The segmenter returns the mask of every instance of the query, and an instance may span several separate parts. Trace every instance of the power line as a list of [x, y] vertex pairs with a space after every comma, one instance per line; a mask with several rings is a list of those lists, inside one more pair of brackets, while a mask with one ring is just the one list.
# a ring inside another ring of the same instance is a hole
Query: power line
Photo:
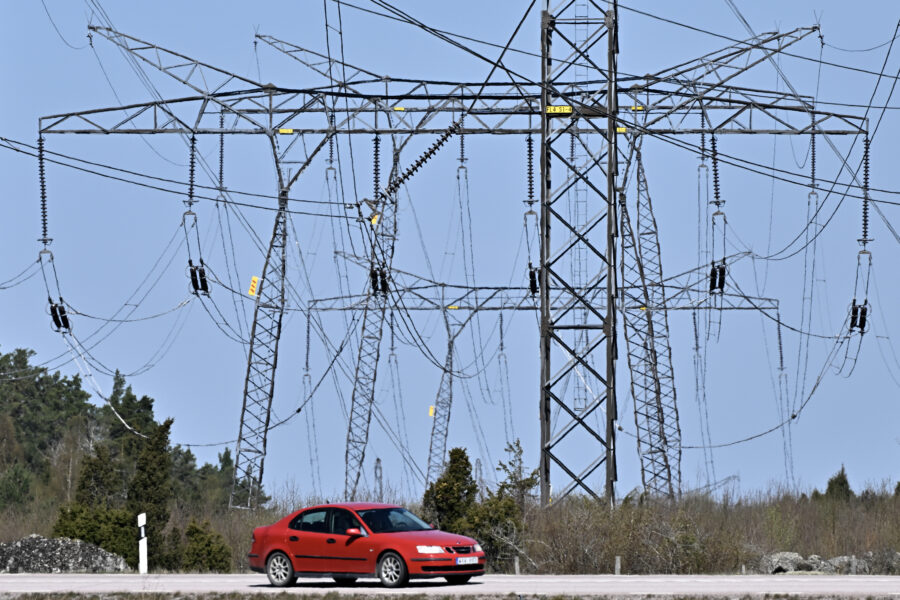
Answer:
[[[187, 197], [189, 192], [177, 190], [105, 173], [72, 164], [56, 159], [46, 158], [45, 161], [86, 173], [117, 181], [179, 196]], [[279, 211], [277, 207], [266, 206], [243, 202], [221, 197], [204, 196], [195, 193], [194, 198], [237, 206], [274, 212]], [[18, 153], [37, 158], [38, 154], [18, 147], [19, 142], [0, 136], [0, 148], [4, 148]], [[326, 214], [295, 210], [285, 209], [286, 212], [292, 214], [335, 219], [355, 220], [355, 217], [343, 215]], [[110, 169], [120, 170], [114, 167], [105, 166]], [[144, 177], [155, 178], [147, 175], [139, 175]], [[182, 182], [174, 182], [183, 185], [188, 185]]]

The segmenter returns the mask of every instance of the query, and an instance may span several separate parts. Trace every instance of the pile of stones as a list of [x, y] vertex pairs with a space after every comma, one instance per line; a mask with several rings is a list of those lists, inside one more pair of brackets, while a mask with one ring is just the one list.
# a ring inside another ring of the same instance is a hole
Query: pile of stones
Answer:
[[796, 552], [778, 552], [761, 557], [759, 569], [761, 573], [770, 574], [801, 572], [817, 572], [831, 574], [866, 574], [893, 575], [900, 574], [900, 552], [887, 550], [879, 552], [868, 552], [859, 557], [853, 556], [839, 556], [826, 560], [817, 555], [811, 555], [806, 558]]
[[121, 556], [108, 552], [97, 546], [76, 539], [62, 538], [45, 538], [36, 534], [14, 542], [0, 543], [0, 573], [114, 573], [125, 572], [130, 570]]

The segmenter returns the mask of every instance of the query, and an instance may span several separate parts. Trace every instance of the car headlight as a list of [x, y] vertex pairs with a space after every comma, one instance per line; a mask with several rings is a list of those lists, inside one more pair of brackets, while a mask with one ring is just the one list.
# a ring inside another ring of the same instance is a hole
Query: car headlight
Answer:
[[417, 552], [421, 554], [438, 554], [444, 552], [443, 548], [439, 546], [416, 546]]
[[478, 553], [483, 552], [483, 550], [480, 544], [477, 543], [473, 545], [474, 552]]

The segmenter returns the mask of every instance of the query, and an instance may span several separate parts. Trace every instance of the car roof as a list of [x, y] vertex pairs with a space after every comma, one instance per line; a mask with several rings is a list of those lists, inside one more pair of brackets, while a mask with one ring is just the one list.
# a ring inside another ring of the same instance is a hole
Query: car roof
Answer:
[[321, 508], [334, 507], [350, 509], [355, 511], [364, 510], [384, 508], [401, 508], [399, 505], [393, 504], [366, 502], [344, 502], [342, 503], [332, 503], [319, 505], [308, 507], [309, 508]]

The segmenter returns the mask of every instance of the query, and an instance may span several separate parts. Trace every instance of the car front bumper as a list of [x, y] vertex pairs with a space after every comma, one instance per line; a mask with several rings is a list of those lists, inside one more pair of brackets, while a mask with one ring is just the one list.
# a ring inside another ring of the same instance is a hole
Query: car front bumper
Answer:
[[484, 574], [485, 564], [485, 556], [481, 553], [467, 556], [477, 558], [478, 562], [474, 564], [457, 564], [457, 556], [417, 556], [410, 558], [407, 562], [410, 577], [418, 578], [431, 577], [438, 577], [450, 575], [468, 575], [475, 576]]

